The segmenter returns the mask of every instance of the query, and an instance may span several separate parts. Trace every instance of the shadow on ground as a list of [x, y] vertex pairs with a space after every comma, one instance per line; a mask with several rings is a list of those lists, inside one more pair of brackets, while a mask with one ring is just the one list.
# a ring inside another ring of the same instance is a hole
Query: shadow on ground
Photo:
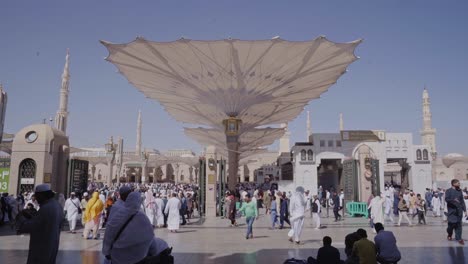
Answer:
[[[214, 257], [214, 254], [204, 253], [174, 253], [175, 263], [206, 264], [244, 264], [257, 264], [255, 263], [282, 264], [287, 258], [306, 259], [310, 256], [316, 256], [318, 249], [308, 249], [298, 248], [296, 249], [275, 249], [261, 250], [251, 253], [240, 253], [230, 254], [220, 257]], [[409, 263], [414, 264], [420, 263], [429, 264], [467, 264], [468, 247], [456, 246], [454, 243], [453, 247], [437, 248], [400, 248], [403, 257], [399, 264]], [[100, 252], [96, 251], [82, 251], [60, 250], [56, 260], [58, 264], [64, 263], [69, 264], [85, 264], [102, 263], [102, 256]], [[0, 263], [26, 263], [28, 250], [0, 250]], [[344, 249], [340, 249], [342, 259], [344, 255]]]

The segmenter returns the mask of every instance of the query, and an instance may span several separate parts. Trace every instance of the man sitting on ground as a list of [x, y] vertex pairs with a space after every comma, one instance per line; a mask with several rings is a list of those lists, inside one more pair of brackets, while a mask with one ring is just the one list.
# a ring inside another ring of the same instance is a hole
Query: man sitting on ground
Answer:
[[358, 264], [359, 262], [359, 260], [357, 256], [353, 256], [352, 253], [354, 243], [360, 240], [360, 236], [356, 233], [358, 232], [354, 232], [349, 234], [345, 237], [345, 253], [347, 257], [346, 261], [344, 262], [347, 264]]
[[394, 235], [391, 231], [384, 231], [384, 227], [383, 227], [382, 223], [375, 223], [375, 227], [377, 234], [374, 239], [377, 253], [377, 261], [383, 264], [397, 263], [401, 259], [401, 255], [396, 244], [396, 239]]
[[325, 236], [324, 238], [323, 236], [323, 247], [320, 248], [317, 255], [317, 259], [316, 260], [311, 257], [309, 257], [308, 262], [308, 264], [339, 264], [343, 263], [340, 259], [340, 252], [336, 248], [331, 245], [332, 244], [332, 240], [329, 236]]
[[359, 263], [362, 264], [377, 264], [376, 255], [376, 251], [374, 243], [367, 239], [367, 232], [363, 229], [358, 229], [357, 232], [360, 238], [360, 240], [354, 243], [352, 253], [353, 256], [357, 256], [359, 259]]

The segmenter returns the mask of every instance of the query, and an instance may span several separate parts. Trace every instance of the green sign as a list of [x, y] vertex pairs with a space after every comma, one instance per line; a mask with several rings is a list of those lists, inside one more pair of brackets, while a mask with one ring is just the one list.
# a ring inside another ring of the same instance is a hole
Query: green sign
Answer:
[[9, 178], [10, 172], [10, 168], [0, 168], [0, 192], [8, 192]]

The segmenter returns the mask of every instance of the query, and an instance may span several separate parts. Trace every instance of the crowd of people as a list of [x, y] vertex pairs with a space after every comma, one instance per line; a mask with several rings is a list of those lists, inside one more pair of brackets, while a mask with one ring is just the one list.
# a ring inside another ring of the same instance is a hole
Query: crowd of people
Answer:
[[67, 200], [63, 195], [53, 192], [47, 184], [37, 185], [34, 192], [18, 194], [17, 198], [4, 192], [1, 196], [1, 212], [0, 217], [1, 223], [9, 223], [16, 228], [18, 234], [27, 233], [31, 234], [28, 263], [55, 263], [60, 237], [60, 233], [65, 227], [64, 222], [68, 222], [68, 233], [77, 234], [77, 225], [81, 224], [83, 228], [82, 237], [86, 239], [100, 239], [100, 234], [104, 231], [102, 252], [106, 261], [114, 263], [172, 263], [171, 249], [164, 240], [154, 236], [153, 229], [166, 227], [172, 232], [177, 232], [181, 225], [187, 224], [193, 216], [194, 210], [198, 210], [197, 198], [198, 187], [194, 185], [182, 184], [143, 184], [127, 183], [95, 189], [96, 185], [90, 185], [87, 191], [82, 193], [71, 192]]
[[[166, 228], [171, 232], [177, 232], [181, 225], [187, 224], [199, 207], [197, 203], [198, 187], [194, 185], [180, 184], [132, 184], [128, 183], [97, 189], [90, 188], [82, 194], [72, 192], [67, 200], [63, 195], [54, 193], [47, 184], [37, 185], [34, 193], [23, 193], [15, 197], [6, 193], [1, 195], [1, 223], [15, 223], [18, 233], [31, 233], [29, 263], [47, 263], [56, 257], [64, 218], [68, 221], [68, 232], [75, 234], [79, 222], [83, 227], [83, 239], [99, 239], [100, 229], [104, 230], [102, 254], [113, 263], [137, 263], [147, 258], [170, 256], [170, 249], [166, 242], [154, 236], [153, 228]], [[384, 230], [384, 225], [389, 222], [395, 223], [394, 216], [398, 216], [397, 227], [404, 218], [410, 226], [417, 215], [419, 224], [426, 225], [426, 214], [431, 210], [434, 217], [441, 217], [443, 221], [447, 221], [447, 240], [454, 240], [463, 245], [465, 241], [461, 238], [463, 222], [467, 221], [468, 189], [461, 190], [459, 180], [453, 180], [451, 189], [427, 190], [423, 195], [389, 186], [379, 195], [371, 195], [368, 201], [369, 219], [372, 230], [376, 233], [375, 244], [367, 240], [367, 234], [361, 229], [345, 238], [347, 263], [359, 263], [352, 260], [367, 258], [375, 259], [382, 263], [393, 262], [400, 257], [397, 249], [388, 249], [391, 244], [396, 248], [396, 240], [392, 233]], [[343, 191], [324, 190], [320, 187], [317, 194], [313, 194], [299, 186], [292, 192], [280, 191], [274, 188], [266, 189], [251, 183], [237, 184], [236, 190], [225, 192], [223, 213], [229, 220], [232, 227], [238, 226], [239, 217], [244, 216], [247, 226], [245, 239], [254, 239], [254, 223], [262, 209], [269, 218], [272, 230], [285, 228], [286, 223], [290, 229], [287, 235], [290, 242], [300, 244], [302, 231], [308, 211], [315, 229], [321, 229], [322, 210], [332, 208], [336, 222], [342, 220], [340, 213], [344, 204]], [[322, 261], [336, 258], [336, 252], [331, 245], [331, 238], [325, 237], [323, 241], [324, 247], [316, 258], [309, 258], [310, 263], [336, 263]], [[47, 243], [39, 239], [40, 236], [51, 238]]]
[[[431, 210], [433, 217], [441, 217], [443, 221], [447, 222], [447, 240], [454, 240], [464, 246], [464, 241], [461, 237], [463, 222], [468, 222], [468, 192], [467, 188], [461, 191], [459, 180], [452, 180], [452, 188], [446, 190], [442, 189], [427, 189], [425, 194], [416, 194], [411, 190], [401, 190], [390, 185], [386, 185], [384, 191], [379, 195], [371, 195], [367, 202], [369, 213], [369, 222], [373, 232], [377, 234], [374, 246], [365, 241], [358, 243], [358, 247], [350, 251], [346, 263], [357, 263], [352, 259], [367, 258], [375, 259], [382, 263], [393, 263], [398, 261], [400, 256], [396, 246], [396, 240], [392, 232], [384, 231], [384, 225], [390, 223], [400, 227], [402, 219], [406, 220], [409, 226], [413, 225], [414, 218], [418, 216], [418, 224], [426, 225], [426, 214]], [[339, 193], [332, 189], [323, 191], [320, 186], [318, 194], [312, 195], [301, 187], [296, 188], [294, 193], [281, 191], [273, 189], [268, 190], [250, 183], [238, 185], [234, 191], [227, 191], [224, 200], [224, 214], [230, 221], [231, 226], [235, 227], [240, 216], [244, 214], [247, 226], [246, 239], [253, 239], [253, 223], [258, 218], [261, 209], [265, 210], [265, 215], [269, 215], [271, 225], [270, 229], [283, 229], [286, 222], [291, 229], [288, 234], [289, 241], [299, 244], [306, 214], [309, 210], [313, 226], [318, 229], [321, 227], [320, 221], [322, 209], [332, 208], [336, 221], [342, 220], [341, 212], [344, 202], [343, 190]], [[324, 249], [321, 253], [335, 251], [330, 249], [331, 243], [331, 238], [324, 238]], [[367, 239], [367, 235], [364, 230], [360, 230], [355, 236], [356, 240]], [[319, 261], [322, 257], [315, 259], [310, 259], [311, 263], [336, 263]], [[392, 244], [395, 249], [388, 249]], [[395, 221], [394, 216], [398, 217], [398, 222]], [[371, 261], [366, 263], [377, 263]]]

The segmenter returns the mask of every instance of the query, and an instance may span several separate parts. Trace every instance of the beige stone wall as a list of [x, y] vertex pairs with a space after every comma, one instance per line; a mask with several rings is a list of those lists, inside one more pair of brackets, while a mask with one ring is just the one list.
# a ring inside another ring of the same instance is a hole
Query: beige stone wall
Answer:
[[[19, 182], [20, 165], [22, 161], [29, 158], [34, 160], [36, 164], [36, 170], [35, 174], [34, 185], [45, 183], [51, 184], [52, 189], [60, 193], [64, 193], [68, 184], [67, 175], [67, 163], [69, 156], [69, 145], [68, 138], [61, 132], [45, 124], [39, 124], [26, 127], [16, 133], [13, 142], [11, 158], [11, 168], [9, 188], [10, 193], [17, 194]], [[30, 131], [35, 131], [37, 135], [37, 139], [33, 142], [28, 142], [25, 137]]]

